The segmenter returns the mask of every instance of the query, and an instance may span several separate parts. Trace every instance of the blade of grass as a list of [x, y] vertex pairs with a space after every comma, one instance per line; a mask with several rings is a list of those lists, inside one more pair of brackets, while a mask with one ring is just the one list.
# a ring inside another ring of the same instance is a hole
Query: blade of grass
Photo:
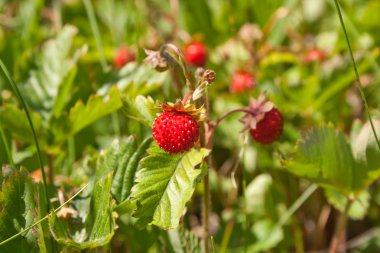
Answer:
[[[4, 144], [5, 150], [6, 153], [10, 164], [13, 167], [11, 168], [15, 168], [15, 166], [12, 155], [10, 151], [4, 131], [0, 125], [0, 132], [1, 138]], [[1, 161], [0, 163], [1, 165]]]
[[10, 75], [6, 67], [1, 59], [0, 60], [0, 66], [7, 79], [19, 100], [24, 110], [27, 117], [28, 122], [33, 135], [34, 140], [37, 151], [37, 154], [43, 178], [44, 192], [47, 203], [47, 210], [50, 210], [50, 201], [48, 196], [47, 185], [46, 175], [44, 167], [38, 140], [30, 114], [24, 98], [16, 85]]
[[377, 144], [380, 150], [380, 143], [378, 139], [372, 119], [371, 114], [368, 107], [368, 103], [364, 93], [363, 86], [361, 82], [359, 74], [357, 68], [355, 58], [354, 58], [350, 42], [343, 19], [341, 12], [340, 7], [338, 0], [334, 0], [335, 6], [337, 10], [342, 29], [343, 29], [344, 34], [351, 58], [353, 65], [357, 81], [358, 87], [360, 94], [362, 100], [367, 114], [369, 119], [372, 130]]
[[216, 253], [214, 242], [214, 239], [212, 235], [211, 237], [211, 243], [212, 249], [212, 253]]
[[[372, 66], [372, 67], [375, 71], [377, 76], [380, 76], [380, 67], [376, 60], [377, 55], [375, 55], [372, 53], [367, 49], [368, 50], [364, 50], [364, 55], [367, 56]], [[357, 28], [354, 23], [350, 20], [344, 10], [341, 9], [341, 12], [343, 17], [348, 25], [348, 27], [353, 35], [355, 36], [353, 37], [359, 38], [360, 34]], [[335, 7], [333, 2], [329, 2], [329, 4], [333, 7]]]
[[101, 38], [94, 11], [92, 4], [90, 0], [83, 0], [83, 1], [89, 21], [95, 40], [100, 59], [100, 61], [102, 68], [104, 72], [107, 72], [109, 68], [108, 67], [105, 58], [102, 42]]
[[317, 190], [318, 186], [315, 184], [311, 184], [302, 194], [292, 205], [287, 211], [280, 219], [276, 226], [281, 227], [285, 224], [288, 220], [302, 205], [312, 194], [313, 193]]
[[[23, 230], [16, 234], [8, 238], [1, 242], [0, 241], [0, 246], [5, 244], [10, 241], [27, 232], [31, 229], [39, 224], [45, 220], [48, 219], [49, 215], [46, 215], [45, 217], [37, 221]], [[53, 211], [54, 213], [58, 211], [70, 202], [84, 190], [88, 185], [88, 182], [86, 185], [81, 188], [81, 189], [65, 202], [57, 208], [52, 210], [51, 214]]]

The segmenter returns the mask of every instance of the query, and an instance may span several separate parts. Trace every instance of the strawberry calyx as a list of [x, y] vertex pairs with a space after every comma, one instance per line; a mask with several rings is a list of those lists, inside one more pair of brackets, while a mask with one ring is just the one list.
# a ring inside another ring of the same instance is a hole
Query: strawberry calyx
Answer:
[[261, 94], [258, 99], [250, 98], [249, 107], [244, 111], [248, 112], [239, 120], [244, 124], [244, 127], [242, 131], [244, 131], [252, 129], [256, 129], [257, 124], [264, 119], [266, 113], [272, 110], [274, 107], [273, 103], [271, 102], [266, 98], [265, 94]]
[[174, 103], [168, 102], [167, 102], [160, 105], [160, 109], [165, 112], [180, 112], [185, 113], [193, 117], [197, 122], [204, 121], [206, 116], [206, 112], [204, 107], [203, 104], [200, 108], [196, 108], [195, 104], [188, 102], [184, 102], [179, 99]]

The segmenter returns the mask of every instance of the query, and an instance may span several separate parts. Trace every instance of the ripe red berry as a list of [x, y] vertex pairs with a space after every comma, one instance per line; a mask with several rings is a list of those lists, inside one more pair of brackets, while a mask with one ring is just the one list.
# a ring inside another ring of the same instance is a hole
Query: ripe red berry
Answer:
[[167, 152], [173, 154], [181, 153], [186, 151], [192, 148], [199, 137], [199, 126], [196, 120], [190, 115], [185, 112], [171, 111], [165, 111], [158, 116], [155, 120], [153, 124], [153, 137], [160, 147]]
[[264, 114], [264, 118], [258, 122], [255, 129], [250, 129], [250, 133], [253, 139], [260, 143], [265, 144], [269, 144], [277, 140], [281, 137], [283, 131], [283, 127], [284, 121], [282, 114], [275, 108], [272, 108], [272, 109]]
[[315, 48], [308, 51], [305, 56], [305, 62], [309, 63], [312, 62], [321, 62], [325, 59], [326, 55], [325, 54], [322, 50]]
[[186, 61], [190, 64], [198, 67], [202, 67], [205, 65], [207, 56], [207, 51], [206, 47], [203, 43], [199, 42], [191, 42], [185, 49], [185, 57]]
[[128, 48], [124, 47], [118, 49], [115, 55], [114, 60], [115, 67], [118, 69], [120, 69], [127, 63], [135, 60], [135, 56], [133, 52], [131, 52]]
[[230, 88], [231, 92], [237, 93], [241, 93], [245, 91], [250, 90], [254, 87], [255, 83], [254, 77], [251, 73], [244, 71], [240, 71], [236, 73], [235, 73], [232, 78], [232, 82]]

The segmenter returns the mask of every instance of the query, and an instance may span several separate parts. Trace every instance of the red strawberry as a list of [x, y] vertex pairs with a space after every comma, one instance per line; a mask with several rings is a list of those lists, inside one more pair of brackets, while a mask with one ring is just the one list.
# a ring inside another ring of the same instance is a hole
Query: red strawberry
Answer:
[[277, 140], [281, 137], [283, 131], [284, 119], [281, 113], [275, 108], [274, 108], [272, 103], [266, 99], [264, 93], [256, 100], [251, 97], [249, 106], [246, 110], [248, 111], [240, 121], [245, 125], [243, 130], [249, 130], [251, 135], [253, 139], [260, 143], [265, 144], [269, 144]]
[[237, 93], [241, 93], [245, 91], [250, 90], [254, 87], [255, 83], [254, 77], [251, 73], [244, 71], [240, 71], [236, 73], [235, 73], [233, 77], [232, 78], [232, 82], [230, 88], [231, 92]]
[[167, 152], [173, 154], [185, 152], [193, 147], [199, 138], [199, 126], [197, 121], [203, 120], [204, 116], [204, 108], [196, 109], [194, 105], [188, 103], [184, 105], [180, 100], [173, 104], [163, 104], [161, 108], [165, 111], [159, 115], [155, 120], [153, 124], [153, 137], [160, 147]]
[[115, 67], [118, 69], [120, 69], [127, 63], [135, 60], [135, 56], [134, 53], [129, 50], [125, 47], [119, 48], [115, 55], [114, 60]]
[[321, 62], [325, 59], [326, 55], [325, 54], [322, 50], [315, 48], [310, 50], [309, 50], [305, 56], [305, 62], [309, 63], [312, 62]]
[[198, 67], [202, 67], [205, 65], [207, 56], [207, 51], [206, 47], [203, 43], [199, 42], [191, 42], [185, 49], [185, 57], [186, 61], [190, 64]]
[[269, 144], [276, 141], [277, 140], [281, 137], [283, 131], [283, 127], [284, 121], [282, 114], [275, 108], [273, 108], [268, 112], [264, 113], [264, 118], [260, 121], [258, 122], [255, 129], [250, 129], [250, 133], [253, 139], [260, 143], [265, 144]]

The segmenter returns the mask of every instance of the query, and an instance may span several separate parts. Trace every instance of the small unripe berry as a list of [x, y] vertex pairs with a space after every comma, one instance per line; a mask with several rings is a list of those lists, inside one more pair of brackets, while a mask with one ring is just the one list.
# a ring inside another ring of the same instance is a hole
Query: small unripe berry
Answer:
[[199, 67], [203, 67], [205, 65], [207, 58], [207, 51], [206, 47], [203, 43], [199, 42], [193, 42], [186, 46], [185, 51], [185, 58], [187, 62], [188, 63], [195, 66]]

